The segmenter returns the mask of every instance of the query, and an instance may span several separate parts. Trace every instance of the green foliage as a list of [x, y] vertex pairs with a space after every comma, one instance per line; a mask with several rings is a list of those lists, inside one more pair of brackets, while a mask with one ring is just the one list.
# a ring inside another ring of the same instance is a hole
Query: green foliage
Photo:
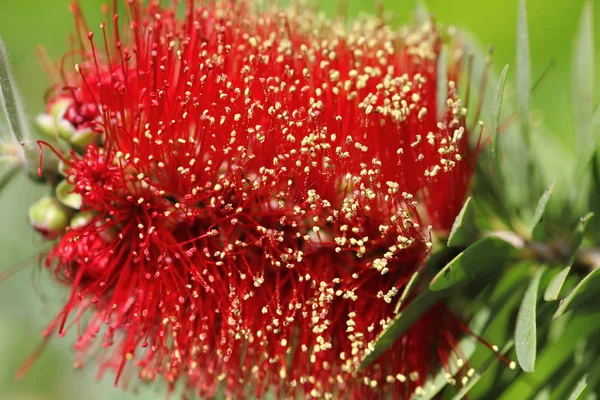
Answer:
[[537, 327], [536, 321], [537, 313], [538, 290], [544, 269], [540, 267], [537, 271], [534, 277], [531, 281], [523, 297], [516, 320], [515, 343], [517, 358], [522, 369], [526, 372], [533, 372], [535, 363], [537, 348], [537, 335], [536, 331]]
[[473, 199], [469, 197], [463, 206], [452, 227], [447, 243], [448, 247], [459, 247], [467, 245], [473, 241], [476, 236], [478, 229], [476, 225], [475, 205]]
[[437, 291], [446, 289], [459, 283], [465, 281], [473, 280], [478, 274], [501, 267], [515, 256], [515, 248], [509, 243], [501, 238], [493, 236], [489, 236], [478, 241], [470, 246], [451, 261], [433, 278], [430, 284], [430, 290]]
[[554, 190], [555, 185], [555, 181], [553, 181], [541, 197], [535, 210], [533, 219], [532, 224], [532, 233], [531, 235], [533, 239], [538, 240], [543, 237], [543, 233], [539, 232], [543, 229], [542, 223], [546, 209], [546, 208]]

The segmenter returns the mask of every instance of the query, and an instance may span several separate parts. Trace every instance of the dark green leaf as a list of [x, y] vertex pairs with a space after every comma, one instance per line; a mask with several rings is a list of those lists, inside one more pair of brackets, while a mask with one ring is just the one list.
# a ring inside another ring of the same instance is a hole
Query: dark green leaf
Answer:
[[532, 237], [536, 237], [536, 229], [540, 224], [543, 219], [545, 210], [550, 199], [552, 195], [555, 185], [555, 181], [552, 181], [546, 190], [540, 198], [537, 205], [533, 218], [532, 225]]
[[556, 275], [551, 281], [544, 293], [544, 301], [553, 301], [557, 300], [561, 290], [568, 275], [570, 271], [570, 267], [566, 267]]
[[404, 288], [404, 289], [402, 293], [394, 310], [394, 313], [397, 314], [401, 308], [404, 302], [411, 293], [415, 287], [419, 277], [421, 273], [421, 270], [419, 270], [414, 273], [413, 274], [408, 282]]
[[475, 210], [475, 206], [471, 197], [468, 197], [460, 212], [454, 222], [448, 239], [447, 244], [450, 247], [464, 246], [472, 242], [477, 233]]
[[[515, 345], [512, 339], [513, 333], [506, 328], [513, 323], [515, 310], [518, 306], [529, 281], [531, 268], [534, 264], [529, 261], [523, 261], [506, 269], [498, 281], [489, 286], [489, 290], [483, 292], [481, 298], [481, 306], [474, 302], [475, 308], [484, 307], [490, 310], [492, 317], [480, 336], [484, 337], [490, 343], [504, 344], [501, 354], [511, 349]], [[487, 371], [481, 375], [469, 390], [470, 398], [477, 399], [484, 397], [493, 386], [497, 372], [506, 369], [505, 363], [496, 363], [499, 359], [496, 353], [490, 354], [490, 348], [480, 345], [469, 361], [471, 365], [476, 366]]]
[[546, 387], [541, 390], [540, 390], [536, 396], [533, 400], [550, 400], [551, 390], [551, 388], [547, 387]]
[[537, 311], [538, 291], [541, 277], [546, 269], [540, 267], [531, 281], [525, 293], [518, 312], [515, 331], [515, 343], [517, 358], [522, 369], [526, 372], [533, 372], [535, 363], [537, 348], [537, 326], [536, 321]]
[[600, 304], [600, 269], [595, 269], [582, 279], [566, 298], [562, 300], [553, 318], [558, 318], [570, 309], [576, 309], [585, 306], [591, 306]]
[[430, 284], [430, 289], [434, 291], [438, 291], [452, 286], [460, 282], [472, 279], [477, 275], [487, 270], [496, 268], [512, 258], [515, 254], [515, 249], [513, 245], [498, 237], [493, 236], [489, 236], [478, 241], [462, 252], [446, 265], [432, 280]]
[[[457, 346], [457, 353], [465, 358], [460, 360], [464, 363], [469, 359], [475, 350], [477, 345], [477, 340], [475, 335], [480, 335], [490, 319], [492, 313], [488, 308], [484, 308], [477, 313], [473, 318], [469, 326], [474, 335], [470, 335], [462, 339]], [[423, 385], [425, 393], [413, 396], [411, 400], [429, 400], [435, 397], [448, 383], [447, 374], [454, 376], [458, 373], [459, 368], [456, 359], [452, 359], [447, 369], [441, 367], [437, 374], [429, 378], [427, 382]]]
[[594, 215], [593, 213], [589, 213], [582, 217], [579, 221], [571, 237], [570, 244], [570, 252], [568, 261], [567, 266], [572, 266], [574, 262], [579, 248], [583, 240], [586, 231], [589, 224], [591, 220]]
[[517, 36], [516, 70], [517, 86], [517, 104], [520, 117], [521, 123], [526, 131], [526, 137], [528, 134], [528, 125], [530, 104], [531, 82], [531, 66], [528, 34], [527, 17], [526, 4], [525, 0], [519, 0], [519, 6]]
[[579, 381], [571, 393], [568, 400], [577, 400], [588, 386], [590, 382], [595, 381], [600, 371], [600, 357], [593, 364], [586, 372], [583, 376]]
[[433, 292], [426, 289], [416, 297], [408, 304], [406, 308], [397, 315], [388, 328], [383, 331], [377, 340], [372, 351], [365, 355], [359, 367], [359, 371], [363, 369], [385, 352], [412, 324], [416, 320], [439, 300], [443, 296], [443, 292]]
[[[488, 360], [485, 364], [470, 377], [467, 384], [463, 386], [460, 390], [453, 398], [453, 400], [457, 400], [464, 399], [470, 390], [477, 384], [484, 374], [494, 362], [498, 361], [500, 359], [497, 354], [493, 354]], [[514, 341], [509, 341], [498, 353], [503, 356], [514, 346]]]
[[495, 98], [493, 106], [493, 127], [492, 132], [494, 139], [494, 143], [492, 148], [493, 152], [495, 169], [499, 178], [501, 178], [500, 155], [500, 137], [499, 133], [501, 110], [506, 79], [506, 77], [509, 66], [507, 64], [503, 69], [497, 86]]
[[591, 337], [598, 334], [600, 330], [600, 324], [597, 323], [598, 315], [580, 315], [573, 319], [567, 326], [566, 330], [557, 341], [541, 350], [536, 363], [537, 367], [533, 373], [529, 374], [521, 374], [515, 379], [511, 381], [510, 386], [506, 387], [496, 399], [501, 400], [526, 399], [533, 396], [542, 387], [546, 386], [547, 382], [552, 376], [567, 360], [571, 358], [578, 339]]

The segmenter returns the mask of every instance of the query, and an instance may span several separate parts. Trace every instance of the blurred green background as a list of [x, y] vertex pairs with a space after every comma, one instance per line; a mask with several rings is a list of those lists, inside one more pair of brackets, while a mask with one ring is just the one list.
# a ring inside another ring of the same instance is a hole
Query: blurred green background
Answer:
[[[29, 183], [22, 176], [0, 195], [0, 271], [21, 263], [26, 266], [23, 271], [4, 282], [0, 287], [0, 400], [48, 400], [143, 399], [164, 398], [152, 390], [139, 397], [113, 389], [110, 376], [104, 384], [97, 384], [94, 367], [81, 371], [72, 369], [71, 340], [54, 338], [45, 352], [23, 380], [15, 381], [12, 375], [40, 341], [40, 332], [59, 308], [67, 294], [53, 287], [37, 267], [40, 263], [38, 254], [43, 244], [27, 225], [26, 214], [29, 205], [43, 189]], [[551, 133], [569, 153], [574, 143], [569, 143], [573, 126], [570, 98], [570, 59], [573, 40], [584, 0], [527, 0], [534, 80], [538, 77], [553, 59], [557, 65], [534, 96], [533, 107], [539, 114]], [[36, 45], [43, 45], [56, 60], [66, 48], [66, 34], [71, 31], [72, 21], [68, 8], [69, 0], [0, 0], [0, 30], [11, 55], [13, 68], [30, 116], [38, 113], [43, 108], [43, 95], [47, 82], [34, 51]], [[496, 70], [506, 63], [514, 64], [516, 29], [517, 0], [427, 0], [426, 4], [440, 22], [454, 25], [472, 32], [482, 44], [493, 44], [495, 49], [494, 62]], [[411, 18], [415, 3], [409, 0], [388, 0], [383, 2], [386, 9], [394, 13], [397, 21], [405, 21]], [[82, 5], [92, 25], [97, 27], [101, 19], [100, 0], [81, 0]], [[375, 12], [376, 8], [375, 0], [348, 0], [348, 9], [351, 16], [361, 11]], [[600, 56], [600, 3], [595, 8], [597, 57]], [[338, 2], [333, 0], [322, 1], [324, 10], [333, 14]], [[514, 68], [509, 79], [514, 80]]]

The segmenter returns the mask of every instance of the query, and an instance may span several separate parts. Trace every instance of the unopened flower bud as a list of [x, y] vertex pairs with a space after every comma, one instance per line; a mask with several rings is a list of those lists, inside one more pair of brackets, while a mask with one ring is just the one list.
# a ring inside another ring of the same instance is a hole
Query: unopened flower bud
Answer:
[[96, 141], [99, 135], [90, 128], [84, 128], [76, 131], [70, 138], [70, 142], [76, 150], [84, 150], [86, 146], [90, 145]]
[[44, 113], [38, 115], [35, 119], [35, 123], [40, 132], [47, 136], [51, 137], [55, 137], [57, 132], [56, 125], [56, 121], [53, 116], [49, 114]]
[[70, 106], [72, 105], [73, 101], [69, 98], [59, 98], [55, 100], [49, 108], [49, 112], [52, 117], [57, 120], [63, 119], [63, 118], [67, 111]]
[[55, 197], [43, 197], [31, 206], [28, 212], [30, 224], [43, 236], [48, 239], [53, 239], [59, 237], [64, 231], [69, 222], [69, 210], [61, 204]]
[[76, 128], [68, 120], [64, 119], [57, 119], [56, 122], [56, 131], [59, 137], [63, 139], [69, 143], [71, 139], [76, 133]]
[[70, 228], [73, 229], [79, 229], [84, 227], [88, 225], [93, 221], [94, 217], [93, 213], [89, 211], [86, 211], [82, 212], [78, 212], [72, 216], [70, 223]]
[[80, 194], [73, 192], [74, 186], [70, 184], [64, 179], [56, 188], [56, 196], [61, 203], [66, 206], [73, 209], [80, 210], [82, 203], [82, 197]]

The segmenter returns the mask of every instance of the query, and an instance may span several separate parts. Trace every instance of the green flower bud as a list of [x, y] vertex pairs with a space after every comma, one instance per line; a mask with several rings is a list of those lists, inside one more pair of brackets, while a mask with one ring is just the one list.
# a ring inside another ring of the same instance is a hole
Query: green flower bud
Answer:
[[70, 138], [70, 142], [76, 150], [84, 150], [86, 146], [95, 142], [99, 135], [90, 128], [81, 129], [76, 131]]
[[73, 191], [75, 187], [67, 182], [68, 181], [64, 180], [58, 184], [55, 191], [56, 196], [61, 203], [66, 206], [73, 209], [78, 210], [82, 207], [82, 197], [79, 193], [74, 193]]
[[88, 225], [94, 220], [94, 216], [92, 212], [88, 211], [83, 211], [85, 212], [78, 212], [72, 216], [70, 223], [70, 228], [73, 229], [77, 229], [82, 228]]
[[61, 120], [73, 102], [71, 99], [67, 98], [61, 98], [63, 99], [56, 100], [52, 105], [50, 108], [50, 113], [54, 118], [56, 120]]
[[76, 131], [75, 127], [68, 120], [62, 119], [58, 119], [60, 120], [56, 120], [57, 132], [58, 136], [68, 142], [70, 142], [71, 139], [73, 135], [75, 135]]
[[39, 114], [35, 119], [35, 123], [40, 132], [47, 136], [51, 137], [55, 137], [57, 133], [56, 122], [55, 118], [52, 115], [43, 113], [45, 114]]
[[69, 210], [61, 204], [55, 197], [43, 197], [31, 206], [28, 213], [31, 226], [47, 239], [54, 239], [58, 237], [62, 234], [69, 223]]
[[67, 176], [66, 169], [67, 171], [68, 166], [63, 160], [59, 160], [57, 168], [58, 173], [63, 176]]

